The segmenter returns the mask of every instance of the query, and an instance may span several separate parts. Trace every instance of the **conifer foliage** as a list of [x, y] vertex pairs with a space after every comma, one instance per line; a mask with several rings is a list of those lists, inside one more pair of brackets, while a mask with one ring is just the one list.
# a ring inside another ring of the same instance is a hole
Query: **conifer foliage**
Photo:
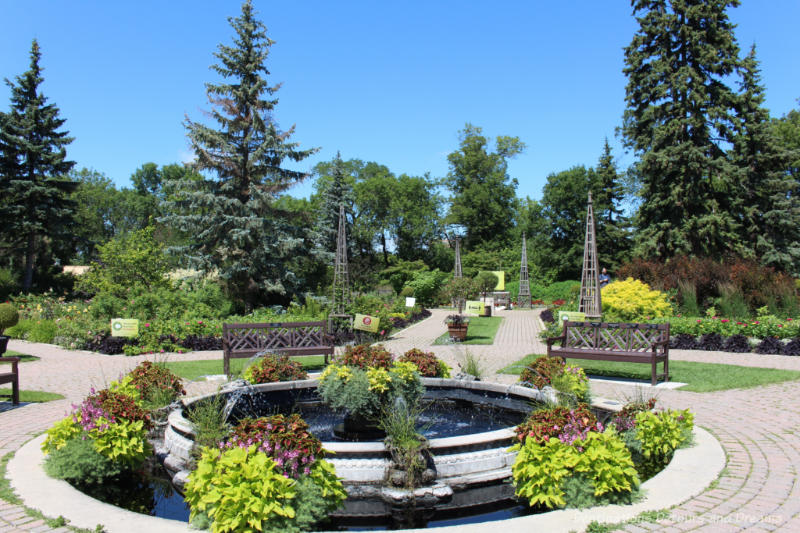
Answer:
[[726, 78], [736, 72], [739, 50], [725, 9], [739, 5], [737, 0], [633, 0], [632, 5], [640, 27], [625, 51], [625, 73], [628, 78], [622, 132], [626, 145], [641, 156], [636, 170], [641, 180], [642, 203], [638, 215], [637, 253], [643, 256], [668, 258], [681, 253], [716, 256], [729, 252], [740, 252], [739, 225], [735, 211], [737, 170], [726, 153], [735, 132], [737, 95], [725, 84]]
[[45, 262], [52, 263], [51, 253], [55, 251], [57, 255], [68, 255], [68, 242], [74, 206], [68, 197], [77, 184], [66, 178], [75, 163], [66, 159], [66, 146], [74, 140], [62, 128], [66, 120], [59, 117], [59, 110], [56, 105], [47, 103], [47, 99], [38, 88], [43, 81], [40, 64], [41, 52], [36, 39], [31, 45], [29, 70], [16, 77], [16, 83], [6, 80], [11, 90], [11, 105], [9, 113], [0, 113], [0, 226], [3, 230], [3, 240], [14, 258], [21, 256], [24, 264], [23, 290], [31, 290], [35, 266], [46, 268], [51, 265], [35, 265], [37, 256], [46, 257]]
[[275, 202], [282, 192], [307, 177], [304, 173], [282, 167], [285, 161], [299, 162], [314, 153], [315, 149], [300, 150], [298, 143], [289, 141], [295, 127], [281, 131], [272, 116], [278, 100], [274, 96], [280, 85], [269, 85], [266, 78], [270, 74], [265, 64], [273, 41], [267, 37], [265, 25], [256, 18], [251, 1], [247, 0], [242, 6], [241, 16], [228, 19], [235, 32], [232, 46], [220, 45], [214, 55], [220, 61], [211, 67], [224, 81], [206, 84], [208, 99], [213, 109], [207, 114], [216, 124], [212, 126], [186, 118], [185, 126], [195, 155], [194, 168], [212, 178], [197, 182], [183, 181], [179, 186], [171, 211], [162, 221], [193, 236], [190, 245], [172, 250], [183, 254], [195, 265], [206, 271], [215, 271], [227, 283], [231, 294], [253, 305], [292, 292], [297, 280], [287, 264], [302, 242], [290, 218], [276, 206]]

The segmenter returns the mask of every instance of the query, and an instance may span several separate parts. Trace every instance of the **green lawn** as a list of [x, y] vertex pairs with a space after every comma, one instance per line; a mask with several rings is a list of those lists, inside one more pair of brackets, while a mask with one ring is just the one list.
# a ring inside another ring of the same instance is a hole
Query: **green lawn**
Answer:
[[[59, 394], [41, 391], [34, 391], [24, 390], [20, 389], [20, 402], [33, 403], [41, 403], [56, 400], [64, 399], [64, 396]], [[0, 398], [2, 396], [4, 401], [11, 401], [11, 388], [0, 388]]]
[[[11, 350], [7, 350], [1, 357], [20, 357], [20, 363], [34, 361], [41, 359], [38, 357], [25, 354]], [[2, 364], [10, 364], [10, 362], [3, 362]]]
[[[495, 336], [502, 320], [502, 317], [470, 317], [470, 321], [466, 339], [458, 344], [473, 345], [489, 345], [493, 344]], [[442, 345], [451, 344], [449, 333], [446, 332], [435, 340], [434, 345]]]
[[[218, 375], [223, 374], [223, 362], [220, 358], [216, 360], [184, 361], [176, 362], [168, 362], [164, 365], [181, 378], [191, 381], [198, 379], [202, 376], [207, 375]], [[307, 371], [321, 370], [324, 366], [324, 356], [300, 356], [291, 359], [301, 362]], [[238, 375], [249, 361], [249, 359], [231, 359], [231, 371], [233, 375]]]
[[[679, 390], [698, 392], [707, 392], [740, 388], [748, 388], [800, 379], [800, 372], [784, 370], [709, 363], [701, 363], [682, 361], [669, 361], [670, 380], [688, 384]], [[588, 361], [569, 359], [568, 364], [582, 367], [587, 375], [634, 379], [650, 382], [650, 368], [649, 364], [600, 361]], [[518, 374], [539, 355], [532, 354], [517, 362], [500, 371], [507, 374]], [[659, 363], [659, 373], [662, 367]]]

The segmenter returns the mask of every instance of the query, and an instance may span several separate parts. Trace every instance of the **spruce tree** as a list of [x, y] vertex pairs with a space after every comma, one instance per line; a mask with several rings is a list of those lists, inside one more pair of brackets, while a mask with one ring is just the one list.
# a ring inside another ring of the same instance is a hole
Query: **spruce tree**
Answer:
[[[43, 81], [42, 68], [38, 65], [42, 56], [36, 39], [31, 45], [29, 70], [16, 77], [16, 83], [5, 80], [11, 89], [11, 106], [0, 122], [0, 159], [2, 166], [0, 177], [0, 194], [3, 198], [0, 208], [0, 221], [7, 245], [13, 255], [22, 257], [23, 269], [23, 290], [30, 290], [34, 283], [34, 267], [49, 269], [52, 264], [36, 264], [36, 257], [55, 255], [55, 259], [65, 259], [72, 251], [67, 242], [75, 206], [69, 199], [70, 193], [75, 190], [77, 184], [65, 178], [75, 163], [66, 159], [66, 146], [73, 140], [66, 131], [59, 131], [66, 121], [60, 117], [57, 105], [47, 103], [47, 99], [38, 88]], [[51, 263], [52, 256], [44, 261]]]
[[640, 27], [625, 52], [626, 96], [627, 109], [624, 114], [622, 132], [626, 146], [633, 149], [639, 158], [636, 170], [641, 180], [642, 203], [637, 216], [637, 252], [642, 256], [667, 258], [680, 253], [719, 256], [729, 251], [740, 252], [739, 227], [732, 200], [736, 194], [737, 170], [728, 158], [727, 149], [732, 141], [736, 122], [735, 115], [736, 93], [726, 85], [727, 78], [736, 72], [739, 50], [725, 9], [739, 5], [738, 0], [633, 0], [632, 5]]
[[631, 247], [631, 235], [628, 218], [623, 215], [623, 211], [621, 206], [625, 196], [625, 188], [616, 167], [610, 146], [607, 137], [604, 142], [603, 152], [594, 171], [591, 175], [592, 181], [592, 191], [596, 230], [597, 250], [600, 266], [608, 268], [611, 272], [615, 272], [619, 265], [627, 260]]
[[292, 218], [274, 204], [281, 193], [305, 178], [307, 174], [282, 167], [285, 160], [300, 162], [316, 150], [300, 150], [297, 142], [290, 142], [294, 127], [282, 132], [273, 118], [277, 99], [273, 97], [280, 85], [268, 85], [266, 60], [273, 41], [268, 38], [264, 24], [256, 19], [251, 1], [247, 0], [242, 6], [241, 16], [228, 19], [236, 34], [232, 46], [220, 45], [215, 55], [219, 62], [211, 67], [224, 81], [206, 84], [208, 99], [213, 109], [207, 114], [217, 125], [213, 127], [187, 118], [185, 124], [196, 158], [193, 165], [197, 170], [213, 177], [202, 181], [184, 180], [177, 184], [175, 200], [167, 200], [171, 214], [160, 220], [194, 237], [190, 245], [172, 248], [202, 270], [216, 272], [227, 284], [232, 295], [250, 305], [278, 298], [286, 301], [298, 280], [288, 267], [289, 261], [302, 245]]
[[[318, 192], [321, 197], [314, 229], [315, 254], [322, 260], [332, 265], [336, 254], [338, 225], [340, 205], [344, 205], [346, 216], [353, 213], [355, 198], [352, 176], [348, 176], [343, 162], [339, 152], [329, 165], [317, 165], [319, 176], [317, 183]], [[346, 234], [352, 238], [352, 225], [348, 219], [347, 223]], [[348, 254], [352, 257], [352, 250], [348, 250]]]
[[740, 168], [742, 184], [738, 196], [742, 220], [743, 239], [763, 264], [796, 274], [800, 271], [800, 206], [798, 202], [798, 184], [796, 178], [786, 171], [793, 154], [780, 143], [770, 122], [769, 112], [763, 107], [764, 90], [761, 84], [759, 65], [754, 46], [741, 64], [741, 82], [739, 108], [740, 126], [734, 141], [734, 159]]

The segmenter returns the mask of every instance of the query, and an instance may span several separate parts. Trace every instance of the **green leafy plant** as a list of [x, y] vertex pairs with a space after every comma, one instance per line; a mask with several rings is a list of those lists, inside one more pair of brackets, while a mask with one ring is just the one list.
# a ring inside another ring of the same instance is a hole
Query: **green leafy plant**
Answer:
[[511, 450], [519, 451], [512, 470], [517, 496], [525, 498], [532, 507], [538, 505], [548, 508], [559, 508], [567, 505], [564, 488], [568, 479], [578, 475], [591, 484], [594, 497], [601, 497], [610, 493], [629, 493], [639, 485], [639, 479], [628, 449], [612, 428], [602, 432], [589, 432], [585, 439], [567, 444], [555, 437], [541, 444], [532, 438], [527, 438], [524, 443], [514, 445]]
[[635, 425], [632, 435], [636, 442], [631, 446], [635, 453], [638, 467], [644, 477], [649, 477], [660, 470], [669, 463], [676, 449], [691, 439], [693, 427], [693, 415], [688, 409], [681, 411], [668, 410], [660, 412], [642, 411], [636, 414]]
[[172, 373], [165, 365], [148, 361], [144, 361], [127, 374], [130, 378], [130, 385], [138, 391], [139, 398], [151, 408], [157, 408], [166, 405], [179, 396], [186, 394], [181, 378]]
[[388, 369], [381, 367], [369, 367], [365, 370], [359, 367], [335, 364], [331, 364], [325, 369], [320, 377], [318, 392], [325, 403], [337, 410], [345, 410], [354, 415], [376, 422], [384, 408], [393, 404], [397, 396], [402, 397], [407, 404], [415, 405], [424, 392], [417, 368], [412, 362], [396, 362]]
[[5, 329], [15, 326], [19, 320], [19, 313], [14, 305], [10, 303], [0, 303], [0, 335], [3, 335]]
[[389, 472], [389, 482], [395, 485], [402, 485], [408, 488], [412, 488], [423, 484], [423, 473], [427, 467], [430, 456], [428, 443], [424, 436], [417, 431], [416, 425], [421, 411], [417, 405], [408, 406], [404, 401], [396, 401], [394, 405], [382, 411], [378, 424], [386, 433], [384, 443], [391, 456], [394, 468], [403, 473], [398, 480]]
[[464, 355], [464, 360], [463, 364], [459, 363], [461, 370], [468, 375], [475, 376], [476, 379], [482, 379], [484, 372], [480, 358], [471, 352], [472, 351], [467, 350]]
[[107, 479], [119, 475], [123, 470], [121, 464], [98, 452], [91, 439], [72, 438], [46, 456], [44, 467], [46, 473], [52, 477], [66, 480], [72, 483], [91, 484], [98, 484], [103, 482]]
[[198, 515], [205, 515], [210, 519], [212, 532], [277, 530], [290, 531], [306, 530], [339, 506], [347, 495], [331, 464], [319, 458], [310, 467], [310, 472], [300, 480], [285, 477], [280, 468], [273, 459], [254, 445], [246, 448], [234, 447], [223, 450], [205, 448], [198, 462], [197, 469], [190, 474], [186, 487], [185, 499], [191, 508], [192, 519], [196, 519]]
[[257, 361], [246, 368], [243, 374], [244, 379], [253, 384], [268, 383], [282, 381], [287, 381], [307, 379], [308, 375], [300, 362], [291, 360], [288, 355], [268, 353], [258, 359]]

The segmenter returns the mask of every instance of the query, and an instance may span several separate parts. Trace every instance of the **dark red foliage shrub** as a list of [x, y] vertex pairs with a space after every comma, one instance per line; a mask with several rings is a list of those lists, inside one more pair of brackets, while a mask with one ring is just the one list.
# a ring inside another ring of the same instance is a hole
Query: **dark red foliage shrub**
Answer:
[[585, 437], [586, 431], [604, 431], [595, 416], [586, 404], [579, 404], [574, 410], [564, 407], [555, 407], [534, 411], [527, 420], [515, 428], [516, 438], [522, 443], [528, 438], [532, 438], [538, 443], [543, 443], [552, 438], [558, 437], [564, 442], [573, 440], [577, 436]]
[[371, 367], [375, 367], [388, 369], [392, 366], [393, 356], [381, 345], [370, 346], [368, 345], [359, 345], [355, 346], [345, 346], [345, 352], [339, 361], [343, 364], [350, 366], [355, 366], [364, 369]]
[[171, 391], [173, 398], [186, 393], [183, 384], [182, 379], [174, 374], [164, 366], [160, 364], [155, 364], [149, 361], [143, 361], [129, 373], [132, 380], [132, 384], [139, 392], [143, 399], [151, 398], [157, 391]]
[[195, 335], [196, 334], [191, 334], [179, 341], [178, 345], [191, 351], [197, 351], [220, 350], [222, 349], [222, 338], [220, 337]]
[[782, 354], [784, 346], [780, 340], [773, 337], [766, 337], [755, 347], [755, 352], [761, 354]]
[[800, 339], [797, 338], [793, 339], [783, 347], [783, 354], [789, 356], [800, 356]]
[[722, 350], [726, 352], [741, 353], [747, 353], [751, 351], [750, 343], [747, 337], [743, 335], [738, 334], [730, 336], [726, 339], [723, 345]]
[[123, 354], [125, 345], [134, 345], [138, 343], [135, 339], [124, 337], [113, 337], [108, 333], [103, 333], [94, 336], [86, 345], [87, 350], [109, 355]]
[[563, 372], [565, 364], [561, 358], [542, 356], [536, 359], [526, 368], [521, 372], [519, 380], [523, 386], [531, 386], [540, 389], [551, 384], [553, 376], [561, 374]]
[[721, 350], [724, 342], [724, 340], [720, 334], [716, 333], [709, 333], [701, 336], [698, 347], [703, 350], [710, 351], [717, 351]]
[[558, 307], [563, 305], [567, 302], [563, 299], [555, 299], [557, 300], [553, 300], [552, 305], [556, 307]]
[[283, 473], [295, 479], [310, 473], [310, 467], [318, 459], [324, 456], [321, 441], [310, 432], [308, 424], [297, 414], [285, 415], [278, 414], [269, 417], [249, 418], [242, 419], [232, 431], [226, 443], [219, 445], [223, 448], [240, 447], [246, 448], [255, 445], [274, 460]]
[[550, 309], [545, 309], [545, 310], [541, 312], [540, 317], [543, 322], [547, 323], [551, 323], [555, 321], [555, 318], [552, 310]]
[[86, 398], [85, 402], [88, 402], [100, 407], [114, 418], [114, 420], [127, 420], [133, 422], [140, 420], [144, 422], [144, 427], [149, 428], [153, 426], [148, 412], [137, 405], [134, 399], [130, 397], [107, 389], [103, 389], [95, 394]]
[[769, 304], [786, 294], [794, 295], [794, 283], [791, 277], [781, 272], [777, 272], [772, 268], [763, 266], [752, 260], [740, 259], [732, 262], [729, 266], [730, 281], [741, 291], [750, 308], [755, 309]]
[[410, 362], [416, 365], [421, 376], [426, 377], [442, 377], [441, 372], [440, 362], [433, 352], [424, 352], [416, 348], [413, 348], [402, 355], [398, 360], [402, 362]]
[[265, 355], [247, 369], [246, 374], [248, 381], [253, 384], [269, 383], [283, 381], [289, 381], [307, 379], [308, 375], [300, 362], [291, 360], [286, 354], [265, 354]]
[[696, 338], [692, 335], [688, 334], [680, 334], [670, 339], [670, 348], [677, 349], [697, 349], [698, 345]]

